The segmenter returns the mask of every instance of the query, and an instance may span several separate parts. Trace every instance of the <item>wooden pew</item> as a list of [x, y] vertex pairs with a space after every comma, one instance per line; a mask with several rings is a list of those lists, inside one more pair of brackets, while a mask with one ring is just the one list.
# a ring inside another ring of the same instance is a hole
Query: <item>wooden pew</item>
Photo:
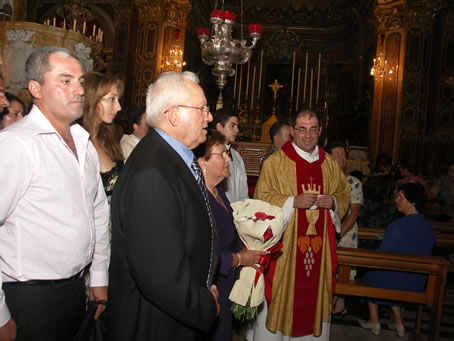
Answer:
[[[449, 262], [443, 258], [434, 256], [418, 256], [359, 249], [337, 248], [338, 264], [338, 277], [335, 289], [335, 293], [339, 295], [346, 295], [391, 300], [416, 303], [420, 304], [417, 321], [416, 330], [416, 335], [420, 335], [420, 327], [422, 312], [422, 305], [428, 305], [430, 308], [430, 320], [428, 341], [438, 341], [440, 336], [440, 326], [446, 280]], [[398, 290], [375, 288], [360, 280], [350, 280], [350, 271], [352, 267], [361, 267], [373, 269], [401, 271], [424, 274], [428, 276], [426, 288], [425, 292], [414, 292]]]
[[443, 222], [432, 220], [428, 220], [428, 221], [433, 227], [434, 231], [438, 231], [442, 233], [453, 233], [454, 235], [454, 223], [452, 222]]
[[[381, 240], [380, 235], [382, 236], [385, 232], [384, 228], [359, 227], [358, 230], [358, 239]], [[434, 230], [434, 233], [436, 241], [436, 246], [443, 248], [454, 248], [454, 234], [441, 233], [440, 231]]]

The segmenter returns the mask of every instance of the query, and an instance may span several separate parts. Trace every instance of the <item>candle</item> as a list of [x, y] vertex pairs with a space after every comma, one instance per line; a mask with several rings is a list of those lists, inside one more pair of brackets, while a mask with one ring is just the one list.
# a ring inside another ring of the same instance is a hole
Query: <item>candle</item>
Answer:
[[66, 18], [64, 18], [63, 24], [63, 28], [66, 29]]
[[254, 94], [255, 86], [255, 79], [256, 71], [256, 67], [254, 64], [253, 71], [252, 85], [251, 98], [251, 102], [250, 107], [252, 111], [253, 109]]
[[74, 19], [73, 24], [73, 31], [76, 32], [76, 29], [77, 21], [78, 20]]
[[304, 78], [303, 95], [303, 103], [307, 102], [306, 101], [306, 90], [307, 80], [308, 62], [308, 52], [306, 52], [305, 70]]
[[320, 78], [321, 60], [321, 52], [319, 52], [318, 59], [318, 69], [317, 80], [316, 97], [316, 104], [318, 104], [319, 94], [319, 86]]
[[47, 19], [47, 25], [50, 26], [50, 19]]
[[86, 32], [86, 21], [83, 22], [83, 26], [82, 33], [85, 34]]
[[240, 109], [241, 95], [242, 79], [243, 64], [242, 66], [241, 64], [240, 71], [239, 87], [238, 96], [238, 103], [237, 107], [238, 111]]
[[101, 29], [99, 26], [98, 31], [98, 35], [99, 37], [101, 33]]
[[246, 93], [245, 95], [247, 100], [248, 96], [249, 81], [250, 67], [250, 59], [249, 57], [248, 63], [247, 76], [246, 89]]
[[311, 109], [312, 97], [313, 81], [313, 71], [314, 71], [312, 67], [311, 69], [310, 88], [309, 109]]
[[297, 90], [296, 103], [295, 113], [296, 112], [298, 112], [299, 93], [300, 89], [300, 81], [301, 71], [301, 67], [299, 67], [298, 72]]
[[56, 27], [56, 17], [53, 17], [53, 26]]
[[235, 64], [235, 74], [234, 83], [233, 98], [235, 98], [236, 92], [237, 76], [237, 64]]
[[263, 50], [262, 48], [261, 53], [260, 65], [259, 72], [258, 89], [258, 93], [257, 98], [260, 99], [261, 85], [262, 68], [263, 62]]
[[95, 37], [96, 27], [96, 23], [95, 25], [94, 23], [93, 28], [92, 36]]
[[294, 51], [293, 56], [293, 64], [292, 69], [291, 86], [291, 92], [290, 96], [292, 102], [293, 100], [293, 94], [294, 80], [295, 64], [296, 51]]
[[101, 31], [100, 38], [100, 42], [102, 42], [103, 38], [103, 31]]

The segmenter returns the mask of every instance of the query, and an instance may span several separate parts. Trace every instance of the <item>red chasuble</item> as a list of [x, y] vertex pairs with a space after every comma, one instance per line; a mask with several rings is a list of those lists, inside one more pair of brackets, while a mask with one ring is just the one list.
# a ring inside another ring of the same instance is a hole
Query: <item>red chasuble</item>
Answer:
[[[335, 246], [335, 235], [334, 228], [328, 209], [316, 208], [311, 210], [307, 209], [297, 209], [297, 233], [295, 273], [295, 280], [293, 294], [293, 319], [291, 336], [303, 336], [313, 334], [317, 302], [318, 294], [321, 272], [323, 239], [328, 237], [331, 259], [332, 274], [322, 274], [322, 276], [332, 276], [332, 290], [334, 290], [337, 261]], [[319, 147], [319, 160], [309, 163], [298, 155], [290, 142], [283, 146], [282, 150], [288, 158], [295, 162], [296, 169], [297, 189], [297, 194], [309, 193], [324, 194], [323, 177], [321, 165], [325, 160], [325, 152]], [[272, 286], [277, 260], [273, 260], [265, 277], [265, 292], [267, 301], [269, 306], [272, 296]]]

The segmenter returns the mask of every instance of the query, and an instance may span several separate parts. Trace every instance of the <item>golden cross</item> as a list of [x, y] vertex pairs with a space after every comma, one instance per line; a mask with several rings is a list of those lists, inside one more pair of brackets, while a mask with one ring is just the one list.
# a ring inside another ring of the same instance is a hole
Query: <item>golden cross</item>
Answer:
[[274, 82], [274, 83], [268, 85], [272, 90], [274, 94], [274, 95], [273, 99], [275, 100], [277, 96], [277, 92], [281, 89], [279, 88], [283, 88], [283, 85], [279, 84], [276, 78]]

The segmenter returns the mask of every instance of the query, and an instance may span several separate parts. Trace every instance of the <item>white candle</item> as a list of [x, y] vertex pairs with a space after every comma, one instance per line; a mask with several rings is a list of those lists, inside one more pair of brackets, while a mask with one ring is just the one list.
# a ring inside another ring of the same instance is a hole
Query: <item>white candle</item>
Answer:
[[66, 29], [66, 18], [64, 18], [63, 25], [63, 29]]
[[260, 99], [261, 85], [262, 68], [263, 62], [263, 48], [261, 51], [261, 56], [259, 72], [258, 89], [258, 93], [257, 98]]
[[86, 21], [84, 21], [83, 24], [83, 28], [82, 33], [85, 34], [86, 30]]
[[96, 29], [96, 23], [95, 25], [94, 23], [93, 28], [92, 36], [95, 37]]
[[319, 88], [320, 78], [321, 60], [321, 52], [319, 52], [318, 59], [318, 69], [317, 80], [316, 97], [316, 104], [318, 104], [319, 94]]
[[293, 95], [294, 79], [295, 67], [295, 63], [296, 51], [294, 51], [293, 56], [292, 74], [291, 81], [291, 97], [290, 95], [291, 101], [293, 101]]
[[56, 19], [57, 18], [53, 17], [53, 26], [56, 27]]
[[237, 65], [239, 64], [235, 64], [235, 74], [234, 83], [233, 98], [235, 98], [236, 92], [237, 76]]
[[297, 90], [296, 101], [295, 113], [296, 112], [298, 112], [299, 93], [300, 89], [300, 81], [301, 71], [301, 67], [299, 67], [298, 72]]
[[304, 79], [303, 96], [303, 103], [307, 102], [306, 101], [306, 90], [307, 80], [308, 62], [308, 52], [306, 52], [305, 70]]
[[247, 100], [248, 96], [249, 81], [250, 67], [250, 60], [249, 58], [248, 63], [247, 75], [246, 86], [246, 93], [245, 95]]
[[237, 107], [238, 111], [240, 109], [241, 95], [242, 79], [243, 65], [241, 65], [240, 70], [239, 88], [238, 95], [238, 103]]
[[78, 20], [74, 19], [73, 24], [73, 31], [76, 32], [76, 29], [77, 21]]
[[100, 38], [100, 42], [104, 41], [103, 40], [103, 31], [101, 31]]
[[255, 86], [255, 80], [256, 70], [256, 66], [254, 65], [253, 69], [252, 86], [251, 96], [251, 100], [250, 107], [252, 111], [253, 109], [254, 94]]
[[309, 105], [309, 109], [311, 109], [312, 97], [313, 81], [313, 70], [314, 72], [313, 68], [311, 68], [310, 85]]

